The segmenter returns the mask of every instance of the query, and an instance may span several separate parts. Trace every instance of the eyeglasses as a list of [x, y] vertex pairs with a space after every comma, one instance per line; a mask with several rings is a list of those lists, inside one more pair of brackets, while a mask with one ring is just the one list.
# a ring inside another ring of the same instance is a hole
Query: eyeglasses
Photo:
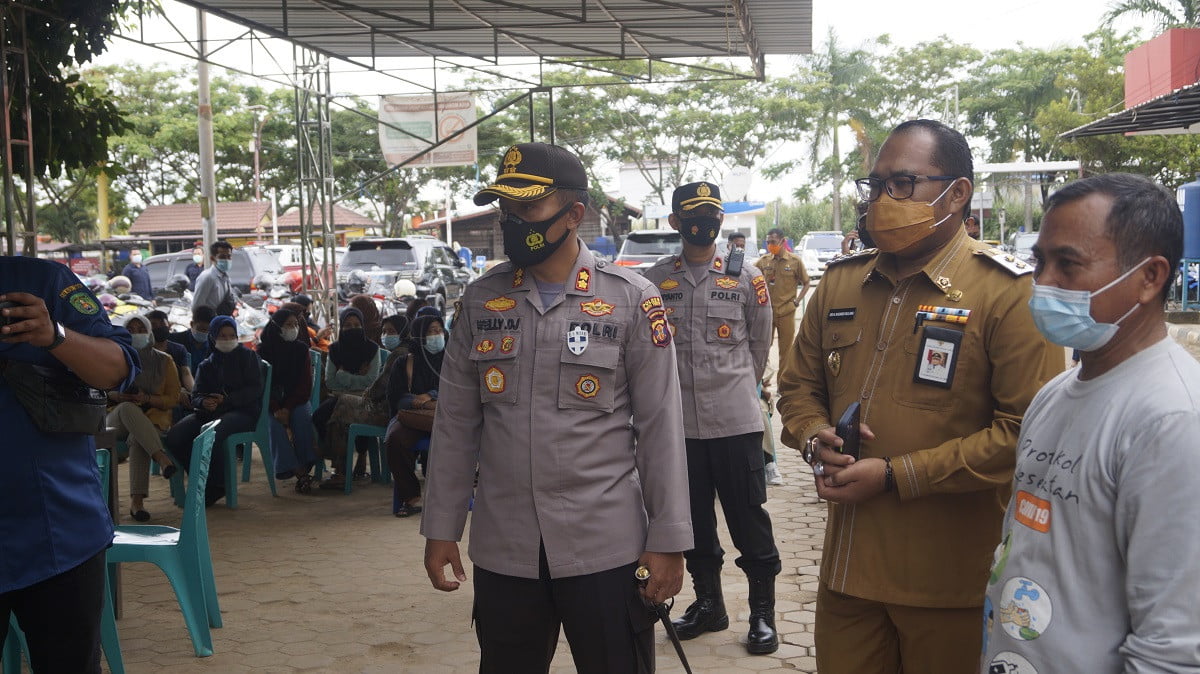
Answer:
[[918, 181], [952, 181], [958, 179], [958, 176], [937, 175], [927, 176], [904, 174], [898, 174], [885, 179], [873, 177], [860, 178], [854, 181], [860, 198], [868, 202], [873, 202], [877, 200], [885, 189], [889, 196], [897, 200], [910, 199], [914, 193], [915, 185]]

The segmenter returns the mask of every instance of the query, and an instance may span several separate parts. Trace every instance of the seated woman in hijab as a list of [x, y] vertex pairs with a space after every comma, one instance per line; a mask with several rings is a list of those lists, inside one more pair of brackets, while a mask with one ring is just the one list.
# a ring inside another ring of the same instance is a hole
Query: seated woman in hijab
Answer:
[[312, 369], [307, 342], [300, 339], [302, 315], [281, 307], [275, 313], [262, 333], [258, 352], [261, 358], [272, 365], [272, 382], [268, 403], [271, 415], [270, 432], [276, 479], [296, 478], [295, 490], [301, 494], [310, 491], [312, 479], [310, 472], [316, 461], [315, 436], [309, 404], [312, 390]]
[[[382, 339], [390, 352], [379, 374], [361, 396], [347, 393], [339, 396], [327, 423], [326, 435], [335, 470], [344, 465], [349, 428], [353, 424], [386, 425], [394, 412], [389, 408], [389, 382], [394, 371], [403, 369], [408, 357], [409, 348], [403, 337], [407, 330], [407, 319], [402, 314], [384, 318], [381, 325]], [[322, 489], [343, 489], [345, 475], [335, 474], [331, 479], [321, 485]], [[374, 441], [366, 437], [365, 442]]]
[[222, 421], [217, 426], [205, 496], [206, 505], [210, 506], [225, 497], [226, 470], [237, 468], [226, 466], [226, 453], [223, 448], [224, 439], [235, 433], [254, 431], [256, 426], [264, 393], [259, 356], [239, 344], [234, 318], [222, 315], [211, 320], [209, 334], [212, 350], [209, 356], [198, 365], [192, 397], [193, 413], [180, 420], [169, 431], [166, 444], [172, 455], [178, 457], [184, 469], [189, 470], [193, 442], [204, 424], [216, 419]]
[[373, 297], [365, 294], [353, 295], [349, 300], [349, 305], [359, 310], [363, 317], [363, 325], [365, 334], [368, 340], [377, 344], [381, 343], [382, 326], [380, 311]]
[[394, 483], [394, 516], [404, 518], [421, 512], [420, 487], [415, 472], [415, 456], [413, 449], [420, 439], [428, 436], [432, 429], [437, 404], [440, 376], [445, 344], [445, 330], [442, 318], [435, 315], [418, 317], [410, 328], [415, 349], [403, 369], [398, 368], [392, 372], [388, 391], [393, 417], [389, 423], [385, 441], [389, 466]]
[[[324, 384], [330, 396], [322, 401], [311, 417], [316, 430], [321, 459], [332, 459], [336, 480], [342, 479], [338, 471], [345, 458], [344, 450], [339, 452], [331, 439], [329, 422], [341, 396], [348, 395], [360, 396], [376, 379], [380, 370], [380, 346], [366, 338], [363, 326], [363, 317], [360, 311], [352, 307], [344, 307], [339, 315], [340, 332], [337, 340], [330, 345], [325, 371]], [[337, 446], [344, 445], [344, 436]]]
[[114, 391], [108, 393], [109, 401], [115, 404], [109, 410], [106, 420], [107, 427], [115, 429], [118, 439], [126, 439], [129, 450], [130, 500], [130, 517], [139, 522], [149, 521], [151, 515], [143, 507], [144, 498], [148, 495], [149, 477], [149, 461], [152, 457], [162, 468], [162, 476], [168, 479], [175, 474], [176, 467], [165, 451], [160, 433], [165, 432], [170, 428], [173, 408], [178, 404], [180, 393], [179, 373], [171, 356], [154, 348], [154, 338], [150, 321], [142, 315], [132, 315], [124, 325], [132, 337], [132, 344], [139, 354], [142, 366], [132, 388], [123, 393]]

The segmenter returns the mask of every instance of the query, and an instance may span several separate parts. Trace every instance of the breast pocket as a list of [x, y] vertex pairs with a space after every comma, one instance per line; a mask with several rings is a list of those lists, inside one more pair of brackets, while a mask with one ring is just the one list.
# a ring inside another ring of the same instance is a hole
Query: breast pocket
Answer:
[[[857, 369], [853, 362], [867, 356], [861, 344], [864, 332], [860, 326], [852, 323], [838, 323], [834, 322], [826, 325], [821, 336], [821, 352], [828, 390], [836, 394], [842, 394], [852, 383], [860, 386], [862, 382], [852, 382], [848, 373]], [[860, 366], [856, 371], [861, 372], [865, 370]]]
[[[975, 349], [977, 342], [975, 335], [965, 332], [955, 350], [932, 357], [925, 345], [924, 329], [915, 334], [906, 336], [903, 345], [905, 363], [902, 367], [904, 374], [899, 379], [893, 395], [896, 402], [906, 406], [935, 411], [951, 410], [962, 397], [961, 386], [980, 385], [977, 373], [978, 367], [972, 363], [976, 356]], [[933, 366], [926, 368], [935, 374], [924, 373], [922, 365], [928, 362]], [[942, 384], [949, 378], [949, 386]], [[953, 367], [952, 375], [947, 371]], [[934, 357], [941, 359], [933, 362]]]
[[612, 412], [615, 408], [615, 391], [617, 384], [617, 371], [620, 361], [620, 345], [616, 343], [592, 341], [581, 354], [573, 354], [565, 344], [561, 351], [558, 396], [559, 408]]
[[515, 404], [517, 400], [518, 353], [521, 347], [521, 335], [485, 335], [477, 340], [470, 353], [470, 360], [474, 362], [477, 372], [481, 402], [485, 404]]
[[732, 345], [739, 345], [747, 339], [747, 328], [743, 308], [740, 304], [722, 302], [710, 304], [707, 310], [706, 319], [706, 341], [710, 343], [716, 343]]

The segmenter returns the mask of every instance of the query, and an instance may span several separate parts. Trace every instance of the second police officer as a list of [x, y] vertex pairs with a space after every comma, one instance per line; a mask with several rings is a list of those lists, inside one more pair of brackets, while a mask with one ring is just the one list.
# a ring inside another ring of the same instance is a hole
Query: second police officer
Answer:
[[774, 653], [779, 643], [774, 624], [774, 580], [781, 567], [769, 515], [762, 506], [766, 499], [762, 438], [764, 429], [756, 388], [765, 368], [771, 339], [772, 311], [765, 280], [756, 268], [733, 257], [733, 263], [717, 255], [715, 241], [724, 217], [718, 185], [699, 181], [675, 189], [668, 223], [682, 235], [682, 255], [663, 259], [644, 274], [660, 291], [676, 345], [683, 408], [694, 546], [685, 556], [697, 598], [675, 625], [681, 639], [692, 639], [707, 631], [723, 630], [729, 625], [720, 582], [723, 552], [718, 539], [713, 496], [719, 496], [734, 545], [742, 555], [735, 561], [749, 578], [750, 627], [746, 645], [750, 654]]

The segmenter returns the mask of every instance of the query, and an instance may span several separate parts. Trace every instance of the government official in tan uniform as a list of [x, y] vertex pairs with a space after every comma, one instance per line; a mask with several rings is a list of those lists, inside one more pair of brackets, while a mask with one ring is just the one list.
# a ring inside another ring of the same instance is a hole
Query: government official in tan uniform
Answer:
[[787, 250], [784, 244], [785, 234], [781, 229], [773, 228], [767, 232], [766, 245], [768, 253], [757, 260], [754, 264], [762, 273], [767, 282], [773, 311], [773, 335], [777, 335], [777, 349], [779, 366], [782, 370], [795, 338], [795, 313], [809, 289], [810, 280], [802, 260], [793, 253]]
[[[480, 672], [547, 672], [562, 625], [579, 672], [646, 672], [654, 670], [653, 625], [643, 599], [660, 603], [679, 592], [683, 571], [682, 552], [692, 546], [679, 385], [671, 336], [658, 290], [642, 277], [596, 258], [576, 237], [587, 203], [587, 176], [577, 158], [559, 146], [528, 142], [508, 149], [495, 182], [474, 197], [480, 205], [499, 199], [507, 262], [499, 265], [468, 286], [445, 353], [432, 439], [422, 534], [427, 538], [425, 567], [436, 589], [453, 591], [466, 579], [457, 544], [463, 533], [478, 464], [469, 553], [475, 566], [473, 619], [481, 649]], [[644, 590], [638, 591], [633, 572], [640, 563], [651, 571]], [[457, 581], [445, 577], [445, 566], [450, 565]]]
[[764, 427], [757, 391], [769, 354], [771, 313], [766, 281], [755, 267], [742, 263], [740, 269], [731, 268], [728, 260], [717, 255], [715, 240], [723, 218], [719, 187], [711, 183], [701, 182], [680, 186], [673, 192], [670, 226], [681, 233], [682, 254], [662, 260], [645, 272], [645, 278], [659, 288], [675, 340], [682, 391], [688, 477], [695, 544], [685, 555], [698, 598], [674, 624], [681, 640], [729, 627], [720, 580], [724, 552], [717, 537], [714, 497], [719, 497], [732, 540], [742, 555], [735, 561], [749, 579], [750, 625], [746, 648], [755, 655], [775, 652], [779, 643], [774, 620], [774, 581], [781, 568], [769, 515], [762, 506], [766, 499], [762, 438]]
[[[818, 669], [824, 674], [959, 674], [978, 670], [981, 646], [983, 593], [1012, 479], [1019, 426], [1026, 407], [1039, 388], [1063, 367], [1063, 349], [1051, 346], [1035, 328], [1029, 309], [1032, 266], [971, 239], [962, 224], [972, 193], [973, 170], [969, 147], [961, 134], [936, 121], [918, 120], [898, 125], [881, 148], [870, 177], [858, 181], [861, 196], [870, 203], [865, 226], [878, 247], [844, 257], [829, 266], [803, 318], [791, 360], [780, 378], [783, 443], [804, 449], [816, 475], [818, 495], [830, 502], [818, 593], [815, 636]], [[832, 427], [852, 402], [861, 403], [862, 457], [856, 461], [832, 448], [842, 444]]]

